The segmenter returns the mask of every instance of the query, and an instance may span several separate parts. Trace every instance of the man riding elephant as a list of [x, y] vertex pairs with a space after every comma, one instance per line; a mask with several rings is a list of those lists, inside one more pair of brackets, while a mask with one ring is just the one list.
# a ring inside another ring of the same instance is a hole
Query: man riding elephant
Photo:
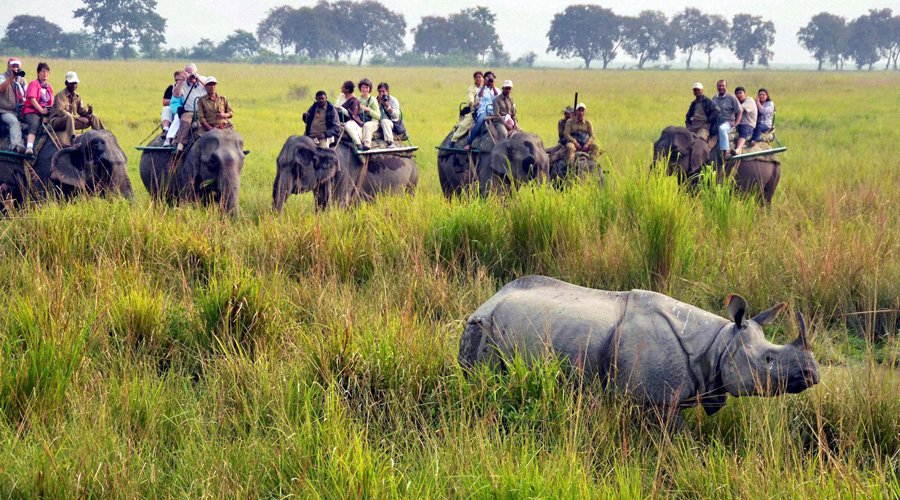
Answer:
[[16, 58], [9, 58], [6, 71], [0, 75], [0, 119], [9, 129], [9, 150], [19, 153], [24, 153], [25, 149], [21, 126], [18, 117], [20, 109], [24, 106], [25, 98], [25, 91], [27, 83], [24, 77], [25, 73], [21, 69], [21, 62]]
[[66, 74], [65, 81], [65, 89], [56, 94], [50, 114], [49, 123], [53, 130], [62, 133], [57, 135], [62, 146], [71, 146], [74, 142], [76, 130], [83, 130], [89, 127], [94, 130], [103, 130], [104, 126], [99, 117], [94, 115], [92, 106], [85, 107], [80, 96], [76, 91], [80, 81], [75, 71], [71, 71]]
[[705, 140], [717, 133], [719, 110], [715, 102], [704, 95], [704, 88], [701, 82], [695, 82], [692, 87], [695, 98], [691, 103], [687, 112], [685, 121], [685, 125], [689, 130]]
[[594, 162], [598, 162], [602, 151], [597, 144], [592, 123], [586, 119], [586, 106], [583, 102], [576, 105], [574, 118], [566, 122], [566, 128], [564, 132], [564, 137], [566, 141], [567, 157], [567, 163], [574, 163], [577, 151], [588, 153]]

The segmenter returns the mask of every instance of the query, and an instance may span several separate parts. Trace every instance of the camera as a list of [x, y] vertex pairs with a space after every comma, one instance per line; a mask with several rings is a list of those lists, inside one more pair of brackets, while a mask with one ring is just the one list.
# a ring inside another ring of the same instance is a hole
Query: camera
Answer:
[[23, 79], [26, 75], [26, 73], [25, 71], [20, 69], [16, 74], [19, 77], [23, 77]]
[[485, 81], [489, 83], [493, 83], [495, 80], [496, 79], [492, 76], [490, 76], [486, 78]]
[[389, 95], [385, 95], [382, 97], [382, 101], [385, 102], [389, 102], [390, 98], [390, 96]]

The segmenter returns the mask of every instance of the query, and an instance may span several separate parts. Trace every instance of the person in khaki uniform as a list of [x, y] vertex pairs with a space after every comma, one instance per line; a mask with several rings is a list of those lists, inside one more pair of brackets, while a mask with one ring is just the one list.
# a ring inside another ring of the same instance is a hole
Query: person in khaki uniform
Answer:
[[59, 137], [60, 143], [65, 146], [71, 146], [75, 138], [75, 131], [85, 129], [89, 127], [95, 130], [103, 130], [104, 126], [99, 117], [93, 114], [92, 106], [84, 107], [80, 96], [76, 92], [79, 82], [78, 75], [71, 71], [66, 74], [65, 81], [66, 88], [55, 96], [53, 105], [50, 114], [49, 123], [54, 131], [63, 132]]
[[197, 104], [197, 117], [200, 128], [198, 132], [200, 136], [213, 129], [231, 129], [233, 126], [230, 120], [234, 114], [232, 109], [225, 96], [217, 94], [217, 79], [213, 76], [206, 78], [205, 85], [206, 95], [198, 99]]
[[595, 162], [599, 161], [599, 157], [602, 151], [596, 143], [593, 127], [591, 122], [585, 118], [586, 110], [585, 104], [579, 102], [575, 109], [575, 116], [566, 122], [564, 137], [566, 141], [567, 155], [567, 163], [573, 163], [577, 152], [587, 152]]
[[494, 100], [495, 114], [499, 117], [501, 122], [510, 134], [518, 130], [518, 120], [516, 112], [516, 106], [511, 96], [511, 92], [513, 87], [513, 83], [510, 79], [503, 82], [501, 95]]

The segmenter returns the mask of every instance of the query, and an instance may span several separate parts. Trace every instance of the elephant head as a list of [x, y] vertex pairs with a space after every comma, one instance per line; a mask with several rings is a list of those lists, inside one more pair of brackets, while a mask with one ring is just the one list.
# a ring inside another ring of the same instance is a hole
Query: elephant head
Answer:
[[91, 130], [79, 136], [74, 145], [55, 152], [51, 160], [50, 179], [59, 185], [64, 192], [83, 191], [94, 194], [112, 192], [131, 199], [133, 192], [127, 172], [127, 158], [112, 133], [106, 130]]
[[340, 169], [340, 163], [336, 152], [331, 149], [318, 147], [311, 138], [304, 136], [290, 136], [286, 141], [277, 159], [277, 170], [275, 182], [273, 188], [273, 210], [281, 211], [284, 203], [290, 194], [299, 194], [315, 190], [333, 179]]
[[231, 214], [238, 208], [238, 202], [240, 186], [240, 174], [244, 163], [243, 141], [240, 135], [232, 130], [213, 129], [200, 137], [190, 150], [182, 166], [178, 169], [176, 182], [181, 189], [181, 198], [192, 199], [209, 196], [218, 201], [224, 211]]
[[684, 127], [670, 127], [663, 129], [660, 137], [654, 144], [654, 160], [667, 162], [667, 175], [677, 175], [683, 180], [693, 179], [710, 160], [710, 150], [707, 142]]
[[504, 187], [516, 185], [536, 179], [545, 180], [549, 173], [549, 157], [544, 148], [541, 138], [533, 134], [519, 132], [497, 143], [493, 148], [487, 162], [480, 163], [478, 168], [482, 195], [486, 195], [494, 183], [500, 182]]

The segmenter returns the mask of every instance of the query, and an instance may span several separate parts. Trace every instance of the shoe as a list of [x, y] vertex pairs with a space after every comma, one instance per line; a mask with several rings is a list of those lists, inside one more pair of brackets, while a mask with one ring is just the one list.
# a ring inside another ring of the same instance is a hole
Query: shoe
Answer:
[[466, 151], [470, 151], [472, 149], [471, 145], [468, 144], [462, 148]]
[[365, 145], [361, 145], [359, 148], [359, 150], [363, 151], [367, 151], [371, 149], [370, 146]]
[[27, 147], [24, 152], [23, 154], [31, 156], [35, 155], [32, 147]]
[[396, 148], [397, 146], [392, 142], [390, 143], [388, 143], [386, 147], [390, 149], [392, 148]]

